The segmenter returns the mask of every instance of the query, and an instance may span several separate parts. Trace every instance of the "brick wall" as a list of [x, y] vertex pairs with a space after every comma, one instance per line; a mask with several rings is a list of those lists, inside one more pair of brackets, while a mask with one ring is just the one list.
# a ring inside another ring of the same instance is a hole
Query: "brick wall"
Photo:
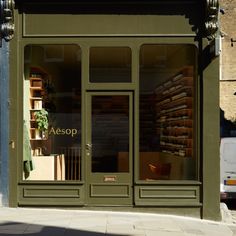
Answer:
[[236, 81], [221, 81], [220, 86], [220, 106], [223, 111], [225, 111], [225, 117], [227, 120], [231, 120], [235, 117], [236, 119], [236, 95], [233, 94], [236, 92]]
[[231, 43], [231, 38], [233, 38], [236, 40], [236, 28], [235, 24], [236, 20], [236, 0], [221, 0], [220, 4], [221, 8], [223, 8], [225, 12], [225, 14], [220, 14], [220, 28], [222, 35], [223, 33], [222, 46], [221, 64], [222, 66], [222, 80], [236, 80], [236, 41], [234, 44], [232, 48]]
[[221, 109], [225, 111], [225, 118], [231, 121], [233, 117], [236, 117], [236, 95], [233, 94], [236, 92], [236, 42], [231, 45], [231, 38], [236, 39], [236, 29], [235, 25], [236, 19], [236, 0], [220, 0], [220, 8], [224, 9], [225, 14], [220, 14], [220, 29], [222, 36], [222, 43], [221, 66], [221, 70], [220, 93], [220, 105]]

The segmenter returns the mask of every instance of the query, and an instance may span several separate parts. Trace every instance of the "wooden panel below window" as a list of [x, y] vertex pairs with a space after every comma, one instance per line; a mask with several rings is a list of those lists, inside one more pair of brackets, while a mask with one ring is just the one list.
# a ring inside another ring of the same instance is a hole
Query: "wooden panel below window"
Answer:
[[91, 184], [91, 188], [90, 186], [91, 192], [91, 197], [125, 197], [129, 197], [130, 193], [129, 188], [129, 184], [125, 185], [127, 184]]
[[155, 186], [152, 185], [148, 186], [136, 186], [135, 189], [135, 205], [142, 206], [151, 206], [149, 205], [158, 206], [200, 206], [199, 190], [199, 186]]
[[76, 206], [76, 205], [80, 206], [84, 204], [84, 186], [80, 185], [74, 186], [76, 185], [51, 185], [44, 183], [46, 184], [34, 185], [20, 185], [19, 188], [19, 200], [18, 204], [24, 206], [63, 206], [63, 205], [68, 206]]

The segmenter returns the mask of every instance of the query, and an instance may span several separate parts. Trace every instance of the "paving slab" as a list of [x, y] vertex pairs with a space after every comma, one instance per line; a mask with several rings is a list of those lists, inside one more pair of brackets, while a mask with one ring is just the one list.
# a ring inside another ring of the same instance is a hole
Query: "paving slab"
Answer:
[[100, 236], [104, 235], [109, 236], [189, 236], [236, 236], [236, 225], [228, 223], [202, 220], [189, 217], [182, 217], [170, 215], [165, 215], [146, 213], [116, 212], [84, 210], [72, 210], [50, 209], [28, 208], [0, 208], [0, 236], [11, 236], [15, 235], [40, 236], [46, 235], [55, 236]]

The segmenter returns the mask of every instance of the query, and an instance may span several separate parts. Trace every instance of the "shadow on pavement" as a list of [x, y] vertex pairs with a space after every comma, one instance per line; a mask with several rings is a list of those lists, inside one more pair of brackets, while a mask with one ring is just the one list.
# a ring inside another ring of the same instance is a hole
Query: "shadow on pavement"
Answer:
[[[84, 229], [83, 230], [79, 229], [61, 227], [57, 226], [52, 226], [32, 224], [29, 223], [11, 222], [0, 223], [0, 236], [13, 236], [17, 235], [38, 236], [99, 236], [103, 235], [112, 236], [117, 236], [122, 234], [113, 234], [112, 234], [100, 232], [96, 232], [96, 230], [92, 231]], [[121, 235], [124, 236], [128, 236], [128, 234], [123, 234]]]

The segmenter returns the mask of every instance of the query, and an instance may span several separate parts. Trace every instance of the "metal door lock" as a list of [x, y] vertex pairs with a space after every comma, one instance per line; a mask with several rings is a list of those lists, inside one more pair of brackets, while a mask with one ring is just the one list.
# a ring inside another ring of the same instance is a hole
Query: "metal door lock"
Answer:
[[89, 156], [90, 156], [92, 147], [92, 144], [86, 144], [86, 155]]

